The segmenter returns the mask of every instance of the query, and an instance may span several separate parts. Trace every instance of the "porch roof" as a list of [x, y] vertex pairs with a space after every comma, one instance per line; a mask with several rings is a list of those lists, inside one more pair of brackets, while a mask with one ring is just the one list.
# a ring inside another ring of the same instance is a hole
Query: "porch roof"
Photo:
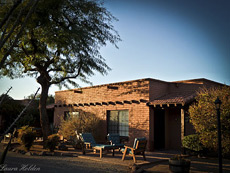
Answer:
[[178, 104], [185, 105], [190, 103], [195, 100], [196, 93], [192, 92], [188, 93], [188, 92], [181, 93], [183, 92], [177, 92], [173, 93], [170, 93], [160, 97], [156, 99], [149, 102], [149, 105], [154, 105], [154, 106], [158, 105], [162, 105], [167, 104], [167, 105], [172, 104], [176, 105]]

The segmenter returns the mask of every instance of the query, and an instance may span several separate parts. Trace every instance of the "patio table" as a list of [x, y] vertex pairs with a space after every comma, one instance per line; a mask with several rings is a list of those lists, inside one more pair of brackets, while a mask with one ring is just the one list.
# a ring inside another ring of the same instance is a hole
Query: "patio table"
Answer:
[[120, 148], [118, 146], [110, 145], [101, 145], [92, 147], [94, 150], [99, 150], [100, 152], [100, 158], [102, 158], [103, 151], [104, 151], [107, 150], [105, 151], [112, 150], [112, 155], [114, 158], [114, 153], [115, 149], [116, 149]]

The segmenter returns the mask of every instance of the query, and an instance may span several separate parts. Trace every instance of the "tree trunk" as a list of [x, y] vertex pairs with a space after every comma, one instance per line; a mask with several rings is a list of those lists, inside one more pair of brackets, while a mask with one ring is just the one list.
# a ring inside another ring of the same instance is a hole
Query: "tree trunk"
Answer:
[[41, 86], [41, 94], [39, 104], [40, 118], [40, 122], [43, 134], [43, 141], [47, 140], [47, 138], [50, 134], [49, 120], [48, 117], [46, 109], [46, 104], [48, 96], [48, 91], [50, 86], [49, 82], [45, 79], [45, 77], [40, 76], [37, 80], [38, 82]]

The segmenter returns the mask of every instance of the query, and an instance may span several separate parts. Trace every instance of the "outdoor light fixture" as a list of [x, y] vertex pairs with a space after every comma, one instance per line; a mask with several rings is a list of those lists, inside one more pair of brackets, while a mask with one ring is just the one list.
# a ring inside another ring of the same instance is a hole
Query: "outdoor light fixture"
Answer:
[[214, 103], [215, 103], [217, 112], [217, 121], [218, 125], [217, 123], [218, 127], [218, 149], [219, 165], [219, 173], [222, 173], [222, 152], [221, 137], [221, 129], [220, 114], [220, 107], [222, 102], [221, 101], [218, 96], [217, 98]]
[[217, 99], [215, 101], [216, 108], [217, 110], [220, 109], [221, 103], [222, 103], [220, 99], [219, 98], [218, 96]]

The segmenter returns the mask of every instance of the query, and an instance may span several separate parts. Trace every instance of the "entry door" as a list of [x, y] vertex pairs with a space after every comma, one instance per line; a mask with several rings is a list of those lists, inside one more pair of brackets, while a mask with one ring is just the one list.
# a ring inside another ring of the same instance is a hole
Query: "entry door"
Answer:
[[157, 149], [164, 149], [165, 147], [165, 110], [163, 109], [155, 109], [154, 112], [154, 148]]

